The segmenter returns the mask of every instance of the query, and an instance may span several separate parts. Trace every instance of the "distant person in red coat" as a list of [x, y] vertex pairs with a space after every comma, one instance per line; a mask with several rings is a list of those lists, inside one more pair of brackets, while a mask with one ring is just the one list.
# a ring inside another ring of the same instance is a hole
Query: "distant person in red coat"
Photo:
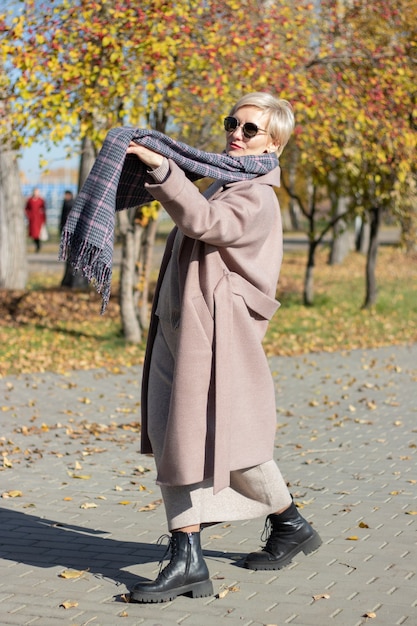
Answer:
[[28, 200], [25, 207], [25, 213], [28, 220], [28, 234], [30, 238], [32, 238], [35, 244], [35, 251], [39, 252], [41, 248], [41, 229], [44, 224], [46, 224], [46, 205], [44, 200], [41, 196], [38, 188], [34, 188], [31, 196]]

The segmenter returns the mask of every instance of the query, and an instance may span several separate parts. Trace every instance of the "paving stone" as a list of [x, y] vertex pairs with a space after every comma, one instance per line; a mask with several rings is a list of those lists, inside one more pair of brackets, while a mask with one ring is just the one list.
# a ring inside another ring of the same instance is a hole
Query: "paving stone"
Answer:
[[[103, 370], [70, 372], [66, 376], [50, 373], [1, 378], [2, 414], [0, 453], [13, 465], [0, 467], [1, 495], [18, 489], [22, 496], [0, 498], [0, 625], [76, 625], [211, 626], [218, 623], [258, 626], [267, 624], [307, 626], [362, 626], [373, 621], [363, 615], [372, 610], [379, 626], [417, 625], [416, 571], [417, 567], [417, 466], [417, 345], [329, 354], [324, 353], [269, 359], [277, 397], [277, 426], [275, 456], [301, 511], [322, 535], [323, 545], [314, 555], [298, 555], [290, 566], [278, 572], [254, 572], [241, 567], [245, 553], [260, 548], [263, 520], [236, 521], [202, 531], [203, 547], [213, 581], [214, 597], [194, 600], [184, 597], [158, 605], [127, 604], [123, 599], [129, 587], [140, 579], [156, 577], [166, 545], [157, 545], [158, 538], [167, 532], [153, 459], [139, 454], [139, 434], [135, 425], [139, 420], [140, 367], [127, 368], [116, 375]], [[85, 571], [79, 579], [65, 579], [59, 576], [65, 570]], [[66, 610], [59, 606], [66, 599], [77, 601], [79, 606]], [[224, 598], [216, 595], [228, 588]]]

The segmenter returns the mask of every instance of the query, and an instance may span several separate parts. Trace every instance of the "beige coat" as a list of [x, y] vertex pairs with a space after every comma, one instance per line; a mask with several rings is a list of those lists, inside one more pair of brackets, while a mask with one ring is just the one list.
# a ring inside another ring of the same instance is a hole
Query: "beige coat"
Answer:
[[[254, 466], [272, 459], [276, 424], [275, 396], [272, 378], [262, 344], [268, 323], [280, 304], [274, 299], [282, 257], [282, 230], [279, 204], [272, 186], [279, 186], [280, 175], [278, 167], [269, 173], [248, 181], [228, 183], [207, 200], [174, 162], [170, 161], [171, 174], [163, 184], [147, 184], [147, 189], [164, 207], [184, 235], [179, 255], [180, 286], [182, 297], [177, 357], [163, 458], [158, 468], [158, 483], [172, 486], [193, 484], [213, 476], [215, 493], [228, 486], [230, 471]], [[142, 390], [142, 453], [152, 452], [147, 430], [147, 385], [152, 348], [157, 322], [155, 315], [159, 289], [172, 247], [174, 231], [168, 240], [155, 296], [144, 367]]]

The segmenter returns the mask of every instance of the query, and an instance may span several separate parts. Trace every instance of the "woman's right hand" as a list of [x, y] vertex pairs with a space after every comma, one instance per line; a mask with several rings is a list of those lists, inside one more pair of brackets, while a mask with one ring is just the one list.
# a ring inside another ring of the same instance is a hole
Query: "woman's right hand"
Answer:
[[164, 157], [160, 154], [144, 146], [138, 144], [132, 141], [129, 145], [127, 149], [127, 154], [133, 154], [137, 156], [145, 165], [152, 169], [156, 169], [162, 164]]

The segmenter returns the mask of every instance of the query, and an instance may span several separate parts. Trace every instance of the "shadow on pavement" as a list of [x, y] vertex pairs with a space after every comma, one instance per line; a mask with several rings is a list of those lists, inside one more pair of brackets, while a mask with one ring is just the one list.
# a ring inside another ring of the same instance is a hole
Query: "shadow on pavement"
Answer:
[[[134, 584], [146, 578], [124, 571], [126, 567], [152, 562], [159, 562], [164, 558], [168, 543], [168, 538], [161, 544], [122, 541], [106, 537], [107, 532], [99, 530], [67, 524], [12, 510], [0, 508], [0, 558], [40, 568], [60, 566], [66, 569], [85, 571], [99, 578], [111, 579], [118, 585], [124, 584], [128, 589]], [[216, 551], [204, 550], [205, 556], [213, 559], [226, 558], [238, 564], [244, 555]]]

